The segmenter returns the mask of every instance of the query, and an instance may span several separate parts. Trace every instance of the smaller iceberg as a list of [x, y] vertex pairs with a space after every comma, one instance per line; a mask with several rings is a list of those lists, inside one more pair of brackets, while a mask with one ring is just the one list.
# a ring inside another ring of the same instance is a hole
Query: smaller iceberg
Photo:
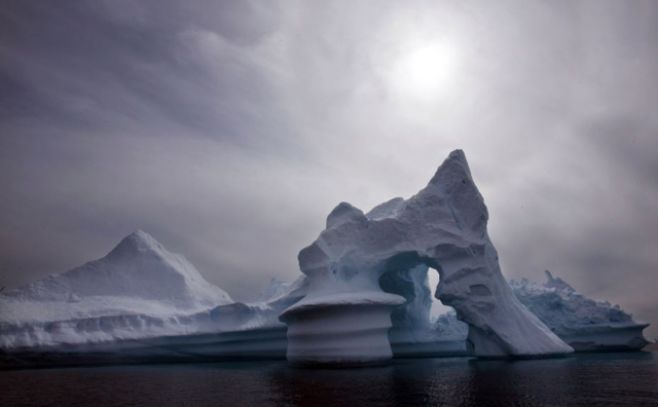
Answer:
[[[649, 324], [636, 321], [618, 305], [614, 305], [607, 301], [600, 301], [589, 298], [580, 293], [559, 277], [555, 277], [547, 270], [545, 283], [540, 284], [523, 279], [519, 280], [510, 280], [509, 283], [516, 298], [522, 303], [558, 336], [578, 352], [613, 351], [632, 351], [641, 350], [649, 343], [644, 337], [642, 332]], [[432, 327], [434, 341], [466, 341], [468, 326], [458, 320], [454, 312], [449, 312], [434, 319]], [[421, 343], [421, 349], [430, 345]]]
[[555, 333], [577, 351], [639, 350], [648, 344], [642, 333], [649, 324], [634, 321], [632, 315], [628, 314], [618, 305], [614, 305], [606, 301], [599, 301], [591, 299], [578, 292], [560, 278], [556, 278], [547, 270], [545, 272], [547, 280], [543, 285], [537, 284], [524, 279], [509, 281], [516, 297]]

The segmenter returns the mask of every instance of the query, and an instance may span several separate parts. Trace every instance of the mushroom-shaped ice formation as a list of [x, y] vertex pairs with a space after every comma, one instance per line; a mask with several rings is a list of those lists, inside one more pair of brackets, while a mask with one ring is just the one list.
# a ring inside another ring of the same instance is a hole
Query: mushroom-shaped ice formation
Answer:
[[300, 363], [328, 362], [345, 363], [378, 362], [392, 357], [386, 331], [391, 325], [390, 312], [405, 300], [402, 296], [383, 292], [379, 279], [385, 274], [392, 278], [390, 271], [408, 271], [419, 266], [431, 267], [439, 272], [440, 280], [435, 296], [445, 304], [455, 308], [459, 318], [469, 325], [468, 340], [475, 355], [484, 357], [537, 356], [569, 353], [574, 350], [560, 339], [516, 299], [501, 272], [496, 251], [487, 234], [488, 213], [482, 197], [474, 183], [464, 153], [457, 149], [449, 155], [425, 188], [407, 200], [396, 198], [378, 206], [367, 214], [347, 203], [341, 203], [328, 215], [326, 227], [314, 243], [300, 251], [298, 258], [301, 271], [308, 276], [308, 290], [305, 298], [285, 310], [280, 317], [288, 326], [288, 360]]

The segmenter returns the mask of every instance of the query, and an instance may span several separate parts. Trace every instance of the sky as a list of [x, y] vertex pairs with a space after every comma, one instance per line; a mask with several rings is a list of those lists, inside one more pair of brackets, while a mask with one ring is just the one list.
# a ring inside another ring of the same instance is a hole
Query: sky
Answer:
[[272, 277], [290, 281], [299, 275], [296, 254], [318, 236], [331, 209], [343, 200], [365, 210], [394, 196], [409, 197], [422, 188], [452, 149], [463, 148], [490, 213], [489, 231], [506, 277], [541, 281], [546, 268], [588, 296], [617, 303], [640, 320], [654, 323], [647, 336], [658, 336], [658, 3], [651, 1], [232, 1], [106, 0], [59, 2], [1, 0], [0, 5], [0, 285], [15, 287], [103, 256], [122, 238], [137, 228], [149, 232], [172, 251], [183, 254], [210, 280], [241, 301], [255, 298]]

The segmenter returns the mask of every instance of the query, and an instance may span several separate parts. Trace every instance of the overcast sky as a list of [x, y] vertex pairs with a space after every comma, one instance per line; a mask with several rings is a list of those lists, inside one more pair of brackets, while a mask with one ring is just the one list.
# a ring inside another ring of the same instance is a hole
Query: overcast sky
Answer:
[[463, 148], [490, 212], [489, 230], [506, 276], [541, 280], [547, 268], [588, 295], [620, 304], [638, 318], [658, 325], [658, 3], [651, 1], [385, 2], [271, 1], [0, 1], [0, 285], [16, 286], [105, 255], [121, 238], [137, 228], [145, 229], [172, 251], [184, 254], [210, 280], [243, 301], [255, 297], [272, 276], [290, 281], [298, 275], [296, 252], [316, 239], [330, 210], [343, 199], [365, 210], [394, 196], [408, 197], [424, 186], [451, 149]]

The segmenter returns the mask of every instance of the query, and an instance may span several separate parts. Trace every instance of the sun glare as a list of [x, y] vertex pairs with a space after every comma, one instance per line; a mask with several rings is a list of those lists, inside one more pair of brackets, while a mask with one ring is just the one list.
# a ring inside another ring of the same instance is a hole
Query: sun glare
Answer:
[[400, 55], [394, 70], [393, 79], [395, 87], [400, 93], [418, 98], [433, 99], [445, 92], [455, 75], [457, 60], [456, 50], [450, 44], [437, 42], [406, 48]]

